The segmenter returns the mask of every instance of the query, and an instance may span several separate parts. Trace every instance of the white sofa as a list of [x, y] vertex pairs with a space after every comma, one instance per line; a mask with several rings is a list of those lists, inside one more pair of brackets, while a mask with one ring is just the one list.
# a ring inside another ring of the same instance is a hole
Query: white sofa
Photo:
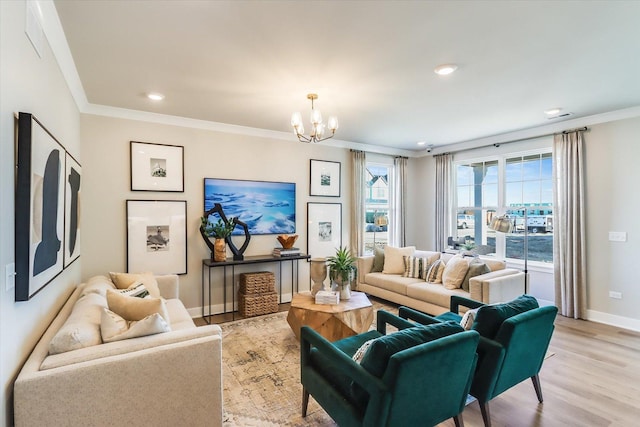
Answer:
[[[155, 276], [161, 296], [165, 298], [171, 331], [157, 334], [89, 346], [57, 354], [49, 354], [49, 345], [56, 332], [62, 327], [85, 288], [84, 284], [77, 287], [39, 341], [17, 377], [14, 387], [14, 420], [17, 427], [36, 426], [222, 426], [221, 330], [216, 324], [197, 328], [178, 296], [179, 284], [177, 275]], [[87, 285], [100, 281], [111, 281], [105, 277], [98, 276], [87, 281]]]
[[[371, 295], [433, 315], [437, 315], [450, 311], [450, 299], [452, 295], [457, 295], [483, 302], [488, 304], [513, 300], [524, 293], [524, 273], [516, 269], [507, 268], [504, 261], [489, 259], [482, 259], [492, 271], [469, 279], [469, 292], [462, 289], [447, 289], [440, 283], [429, 283], [422, 279], [405, 277], [401, 274], [388, 274], [381, 272], [372, 272], [374, 261], [374, 255], [358, 257], [357, 262], [357, 290], [367, 293]], [[446, 263], [452, 258], [454, 254], [417, 250], [412, 255], [428, 259], [430, 264], [441, 258]]]

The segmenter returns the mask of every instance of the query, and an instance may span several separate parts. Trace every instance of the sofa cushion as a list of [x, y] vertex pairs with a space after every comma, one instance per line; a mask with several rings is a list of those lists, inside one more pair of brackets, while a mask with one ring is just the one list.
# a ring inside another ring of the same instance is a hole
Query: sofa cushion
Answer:
[[177, 299], [170, 299], [165, 301], [166, 303], [166, 307], [170, 322], [170, 326], [173, 331], [178, 330], [191, 328], [195, 327], [195, 323], [187, 310], [184, 306], [181, 300]]
[[400, 248], [387, 245], [384, 249], [384, 262], [383, 273], [388, 274], [403, 274], [404, 271], [403, 256], [409, 256], [413, 255], [415, 248], [414, 246], [404, 247]]
[[116, 291], [108, 290], [107, 297], [108, 308], [115, 313], [121, 316], [128, 321], [138, 321], [154, 313], [159, 313], [167, 322], [171, 322], [166, 307], [165, 299], [157, 298], [138, 298], [122, 295]]
[[436, 284], [425, 282], [419, 282], [407, 286], [406, 291], [406, 295], [411, 298], [421, 301], [427, 302], [444, 308], [450, 306], [450, 299], [452, 295], [457, 295], [465, 297], [469, 297], [469, 294], [461, 289], [449, 290], [440, 284]]
[[101, 318], [101, 333], [103, 342], [110, 342], [167, 332], [171, 330], [167, 322], [157, 313], [150, 315], [139, 321], [135, 321], [129, 322], [120, 316], [104, 307]]
[[404, 270], [403, 277], [416, 278], [425, 280], [426, 278], [429, 266], [428, 258], [423, 258], [412, 256], [403, 256]]
[[491, 272], [491, 270], [487, 264], [483, 261], [477, 258], [475, 258], [469, 263], [469, 267], [461, 285], [462, 290], [469, 291], [469, 280], [474, 277]]
[[483, 306], [479, 308], [472, 328], [478, 332], [481, 336], [493, 340], [503, 322], [507, 319], [513, 316], [539, 307], [537, 300], [533, 297], [529, 295], [521, 295], [521, 296], [509, 302], [498, 304], [492, 304]]
[[374, 248], [374, 256], [373, 265], [371, 271], [372, 272], [382, 272], [384, 267], [384, 249], [376, 246]]
[[83, 285], [81, 285], [82, 289], [81, 290], [80, 297], [81, 297], [89, 293], [97, 293], [106, 299], [106, 294], [107, 290], [116, 288], [112, 281], [108, 278], [104, 276], [95, 276], [87, 280], [88, 281]]
[[118, 289], [127, 289], [132, 286], [136, 282], [140, 282], [144, 284], [151, 296], [157, 298], [161, 297], [160, 291], [156, 280], [152, 272], [136, 273], [123, 273], [109, 272], [111, 279]]
[[444, 260], [440, 259], [431, 264], [426, 277], [426, 281], [432, 283], [442, 283], [442, 278], [446, 265]]
[[455, 289], [460, 288], [469, 268], [469, 261], [458, 254], [453, 257], [447, 262], [442, 275], [442, 282], [445, 288], [450, 289]]
[[429, 265], [433, 263], [441, 257], [441, 253], [440, 252], [430, 251], [420, 250], [416, 249], [412, 255], [416, 257], [427, 258]]
[[54, 336], [49, 343], [49, 354], [53, 355], [91, 346], [97, 345], [102, 343], [100, 331], [101, 312], [107, 305], [106, 299], [98, 293], [91, 292], [77, 299], [69, 316], [62, 326]]
[[407, 295], [407, 286], [417, 283], [425, 283], [420, 279], [402, 277], [401, 275], [390, 275], [382, 273], [370, 273], [365, 276], [365, 282], [369, 285], [396, 293], [402, 295]]

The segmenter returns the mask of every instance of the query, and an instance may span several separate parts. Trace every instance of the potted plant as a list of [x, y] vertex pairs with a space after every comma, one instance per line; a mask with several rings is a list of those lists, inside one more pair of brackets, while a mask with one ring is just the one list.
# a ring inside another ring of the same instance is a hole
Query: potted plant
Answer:
[[347, 247], [341, 247], [336, 250], [336, 255], [327, 258], [327, 264], [329, 267], [329, 278], [340, 287], [340, 295], [341, 299], [348, 300], [350, 297], [350, 285], [355, 276], [356, 268], [356, 258], [351, 253]]
[[201, 232], [208, 238], [214, 237], [214, 249], [212, 253], [214, 261], [226, 261], [226, 238], [230, 236], [236, 225], [236, 218], [232, 218], [228, 223], [220, 219], [215, 223], [211, 223], [207, 217], [203, 216], [201, 219]]

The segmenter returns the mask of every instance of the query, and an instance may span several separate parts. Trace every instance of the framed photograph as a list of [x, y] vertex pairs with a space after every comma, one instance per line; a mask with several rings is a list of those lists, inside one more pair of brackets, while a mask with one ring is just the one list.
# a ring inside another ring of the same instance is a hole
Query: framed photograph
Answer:
[[310, 196], [340, 197], [341, 185], [341, 162], [326, 161], [311, 159], [310, 162]]
[[166, 274], [187, 274], [186, 201], [136, 200], [126, 200], [127, 228], [127, 272], [141, 272], [150, 271], [157, 275]]
[[322, 203], [308, 202], [307, 205], [308, 226], [307, 231], [307, 252], [312, 258], [319, 257], [326, 257], [334, 255], [337, 248], [342, 247], [342, 223], [341, 219], [342, 211], [342, 207], [341, 203]]
[[80, 256], [81, 249], [80, 244], [80, 221], [81, 178], [82, 176], [80, 164], [68, 153], [66, 153], [64, 186], [65, 184], [65, 204], [64, 227], [65, 232], [64, 247], [64, 269], [68, 266]]
[[[209, 178], [204, 178], [204, 212], [213, 208], [215, 203], [220, 203], [227, 218], [235, 217], [247, 224], [250, 235], [293, 234], [296, 230], [296, 183]], [[232, 235], [241, 235], [245, 232], [237, 226]], [[210, 216], [210, 221], [215, 223], [219, 218], [218, 214]]]
[[131, 191], [184, 192], [184, 147], [180, 146], [167, 145], [130, 141], [131, 183]]
[[64, 267], [64, 255], [65, 161], [66, 151], [53, 135], [35, 117], [28, 113], [19, 113], [17, 127], [18, 136], [15, 208], [15, 256], [16, 260], [15, 301], [26, 301], [30, 299], [60, 273]]

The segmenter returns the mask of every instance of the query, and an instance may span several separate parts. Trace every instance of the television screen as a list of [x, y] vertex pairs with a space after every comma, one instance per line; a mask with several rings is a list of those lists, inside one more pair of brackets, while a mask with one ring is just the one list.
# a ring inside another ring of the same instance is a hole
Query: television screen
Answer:
[[[236, 217], [248, 225], [250, 235], [283, 234], [290, 234], [296, 231], [295, 213], [296, 205], [296, 183], [241, 180], [210, 178], [204, 178], [204, 208], [205, 212], [212, 208], [215, 203], [220, 203], [227, 218]], [[217, 222], [219, 217], [216, 213], [209, 217], [210, 222]], [[243, 234], [242, 227], [236, 227], [233, 233], [234, 235]]]

